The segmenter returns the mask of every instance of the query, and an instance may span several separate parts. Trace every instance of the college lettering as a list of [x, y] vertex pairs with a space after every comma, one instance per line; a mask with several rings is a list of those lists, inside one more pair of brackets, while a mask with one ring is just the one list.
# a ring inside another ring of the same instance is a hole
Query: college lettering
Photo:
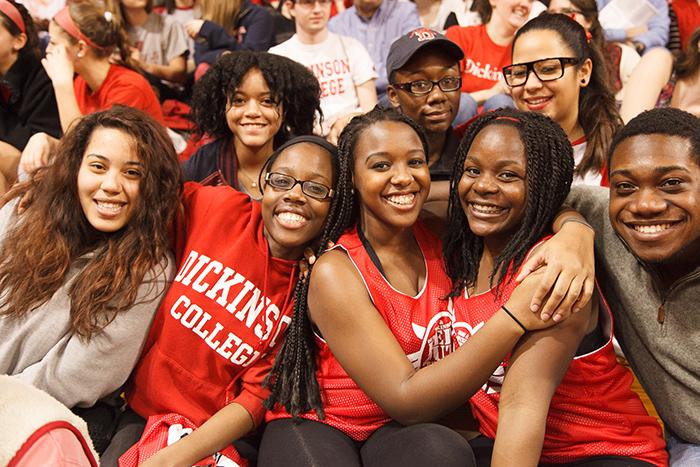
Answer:
[[[288, 316], [280, 316], [280, 309], [251, 282], [241, 274], [217, 261], [191, 250], [174, 280], [196, 292], [213, 300], [247, 328], [251, 328], [256, 337], [262, 340], [270, 339], [269, 346], [273, 347], [281, 332], [291, 320]], [[189, 298], [187, 294], [182, 294], [171, 307], [169, 314], [183, 326], [194, 333], [219, 355], [237, 365], [246, 366], [257, 360], [259, 352], [234, 333], [227, 330], [226, 326], [215, 320], [209, 313]], [[263, 319], [257, 319], [262, 315]]]
[[482, 66], [480, 62], [476, 62], [468, 58], [465, 65], [464, 74], [469, 74], [474, 76], [480, 78], [495, 82], [500, 80], [502, 77], [502, 73], [498, 67], [495, 67], [490, 64]]
[[345, 79], [343, 76], [351, 73], [349, 59], [336, 59], [310, 65], [309, 68], [313, 73], [319, 82], [321, 89], [321, 98], [342, 94], [346, 92]]

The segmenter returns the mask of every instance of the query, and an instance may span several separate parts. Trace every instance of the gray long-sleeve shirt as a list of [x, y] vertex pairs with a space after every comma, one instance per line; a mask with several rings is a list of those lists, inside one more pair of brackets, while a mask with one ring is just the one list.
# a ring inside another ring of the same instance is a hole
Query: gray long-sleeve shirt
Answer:
[[[65, 284], [48, 301], [19, 319], [0, 317], [0, 374], [14, 375], [48, 393], [70, 408], [77, 406], [88, 407], [94, 405], [97, 400], [109, 396], [123, 385], [136, 363], [158, 305], [174, 274], [174, 260], [166, 258], [144, 278], [134, 305], [127, 311], [119, 313], [115, 319], [89, 341], [84, 341], [70, 330], [70, 298], [67, 291], [78, 272], [84, 268], [92, 254], [88, 254], [76, 259], [70, 268]], [[16, 204], [11, 202], [0, 211], [0, 236], [4, 236]]]
[[[615, 317], [615, 333], [629, 362], [667, 427], [680, 437], [691, 443], [700, 444], [700, 258], [699, 267], [673, 284], [667, 291], [661, 292], [657, 286], [654, 271], [645, 267], [631, 252], [613, 229], [608, 216], [609, 193], [606, 188], [577, 186], [573, 188], [566, 203], [579, 211], [595, 229], [596, 276]], [[664, 309], [664, 320], [658, 320], [660, 306]]]

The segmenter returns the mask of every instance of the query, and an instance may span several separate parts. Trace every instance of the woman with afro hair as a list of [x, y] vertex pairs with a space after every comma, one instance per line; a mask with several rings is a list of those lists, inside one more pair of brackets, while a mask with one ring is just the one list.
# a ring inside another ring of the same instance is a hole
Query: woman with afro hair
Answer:
[[213, 141], [200, 148], [183, 166], [186, 180], [198, 181], [206, 185], [229, 185], [257, 200], [262, 197], [262, 193], [258, 176], [265, 162], [274, 150], [293, 136], [311, 134], [317, 117], [322, 115], [320, 107], [320, 88], [317, 80], [307, 68], [289, 59], [264, 52], [239, 51], [222, 56], [195, 85], [192, 101], [192, 117], [200, 134], [210, 137]]

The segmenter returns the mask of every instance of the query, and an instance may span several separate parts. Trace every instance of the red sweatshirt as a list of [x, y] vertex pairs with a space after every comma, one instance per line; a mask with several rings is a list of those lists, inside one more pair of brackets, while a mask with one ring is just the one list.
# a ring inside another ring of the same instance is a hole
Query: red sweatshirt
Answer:
[[296, 280], [296, 262], [270, 257], [266, 240], [263, 235], [263, 222], [259, 203], [250, 200], [248, 196], [227, 186], [205, 187], [193, 182], [185, 184], [184, 203], [185, 215], [178, 223], [176, 232], [178, 272], [157, 313], [142, 355], [127, 389], [127, 399], [131, 407], [143, 417], [160, 414], [175, 413], [185, 416], [198, 426], [227, 404], [235, 402], [246, 408], [257, 425], [264, 413], [262, 403], [268, 393], [260, 385], [270, 369], [274, 353], [291, 318], [293, 302], [293, 290]]

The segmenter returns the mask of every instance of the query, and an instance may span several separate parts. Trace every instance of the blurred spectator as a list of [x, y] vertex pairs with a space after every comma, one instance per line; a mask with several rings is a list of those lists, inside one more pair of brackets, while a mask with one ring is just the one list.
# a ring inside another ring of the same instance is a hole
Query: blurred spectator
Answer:
[[183, 84], [186, 78], [188, 49], [187, 36], [183, 28], [172, 16], [162, 15], [152, 11], [152, 0], [118, 0], [118, 5], [113, 5], [112, 12], [116, 14], [120, 22], [127, 30], [131, 47], [131, 58], [140, 68], [154, 87], [159, 93], [160, 100], [175, 98], [180, 98], [183, 92]]
[[669, 2], [677, 17], [682, 50], [686, 50], [689, 45], [689, 40], [694, 31], [700, 26], [700, 3], [696, 0], [673, 0]]
[[34, 133], [43, 132], [57, 138], [62, 134], [55, 97], [51, 82], [39, 60], [38, 40], [32, 19], [24, 6], [11, 0], [0, 0], [0, 195], [15, 181], [21, 153]]
[[270, 49], [270, 53], [281, 55], [296, 61], [309, 68], [318, 79], [321, 89], [321, 106], [324, 117], [321, 132], [324, 136], [332, 133], [332, 140], [337, 139], [337, 136], [350, 118], [358, 112], [367, 112], [377, 104], [377, 98], [374, 83], [377, 77], [372, 60], [363, 45], [355, 39], [338, 35], [328, 31], [327, 25], [330, 13], [330, 0], [293, 0], [287, 2], [290, 12], [294, 18], [297, 32], [287, 41]]
[[[644, 0], [653, 6], [659, 13], [646, 24], [642, 25], [638, 25], [628, 29], [604, 29], [605, 38], [609, 41], [624, 42], [630, 42], [641, 56], [653, 47], [665, 47], [668, 41], [670, 20], [668, 13], [668, 7], [667, 0]], [[613, 0], [596, 0], [600, 11]]]
[[239, 50], [262, 51], [267, 51], [273, 43], [274, 34], [272, 18], [266, 9], [260, 6], [252, 4], [249, 0], [229, 0], [225, 1], [215, 0], [201, 0], [202, 19], [191, 21], [186, 28], [188, 34], [195, 39], [195, 62], [198, 66], [203, 63], [212, 65], [222, 53]]
[[337, 34], [354, 38], [364, 45], [372, 58], [378, 77], [375, 83], [377, 94], [380, 99], [385, 95], [388, 82], [386, 74], [386, 58], [391, 44], [401, 36], [421, 26], [415, 5], [409, 2], [397, 0], [355, 0], [354, 6], [344, 11], [331, 19], [328, 26], [329, 30]]

